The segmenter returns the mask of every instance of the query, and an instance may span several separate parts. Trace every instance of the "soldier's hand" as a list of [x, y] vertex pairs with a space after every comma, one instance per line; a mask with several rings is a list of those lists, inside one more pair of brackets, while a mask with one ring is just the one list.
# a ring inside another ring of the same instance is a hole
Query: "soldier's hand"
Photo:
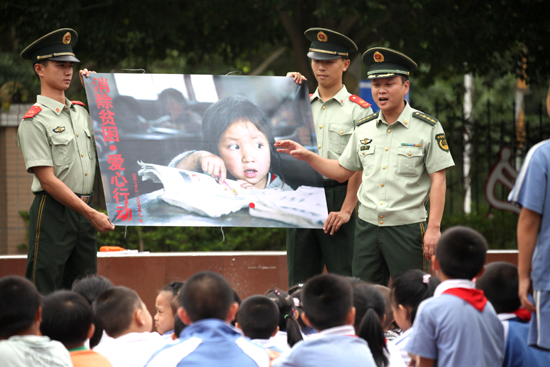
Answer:
[[83, 69], [79, 71], [79, 77], [82, 85], [84, 88], [84, 77], [88, 78], [90, 73], [97, 73], [94, 71], [90, 71], [86, 68]]
[[291, 77], [293, 78], [295, 83], [301, 85], [304, 80], [308, 80], [303, 75], [298, 72], [288, 72], [286, 75], [286, 77]]
[[305, 161], [309, 154], [314, 154], [299, 144], [293, 141], [289, 140], [282, 140], [280, 141], [276, 141], [274, 145], [277, 149], [277, 152], [285, 153], [289, 154], [295, 158], [301, 160]]
[[111, 222], [108, 216], [103, 213], [96, 211], [92, 217], [91, 216], [90, 221], [93, 227], [99, 232], [106, 232], [114, 230], [115, 227]]
[[429, 258], [430, 260], [432, 255], [435, 255], [435, 248], [440, 237], [441, 237], [441, 233], [440, 230], [431, 228], [429, 225], [427, 229], [423, 239], [424, 251], [425, 258], [429, 260]]
[[332, 235], [339, 230], [339, 228], [350, 220], [351, 214], [343, 211], [336, 212], [330, 212], [325, 222], [323, 227], [324, 233], [329, 233], [330, 230], [330, 235]]

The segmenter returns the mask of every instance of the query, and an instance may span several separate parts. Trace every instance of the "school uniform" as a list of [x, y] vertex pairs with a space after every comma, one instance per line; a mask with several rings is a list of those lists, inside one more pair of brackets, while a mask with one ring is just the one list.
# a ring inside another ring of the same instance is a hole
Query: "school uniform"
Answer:
[[392, 341], [399, 350], [402, 358], [405, 364], [408, 365], [410, 361], [410, 356], [406, 350], [405, 349], [411, 334], [412, 334], [413, 328], [414, 327], [412, 327], [407, 330], [398, 336]]
[[550, 366], [550, 352], [539, 349], [528, 345], [529, 326], [530, 314], [528, 318], [520, 317], [515, 313], [502, 313], [497, 315], [503, 324], [505, 335], [505, 353], [504, 360], [502, 364], [503, 367], [543, 367]]
[[214, 366], [237, 367], [268, 367], [270, 362], [267, 354], [263, 348], [253, 343], [236, 329], [226, 322], [216, 319], [206, 319], [192, 323], [184, 329], [177, 340], [156, 352], [145, 365], [149, 367], [192, 366]]
[[429, 298], [421, 303], [414, 324], [414, 329], [406, 346], [405, 350], [411, 354], [436, 361], [436, 366], [500, 367], [504, 358], [504, 329], [495, 312], [493, 307], [480, 290], [475, 290], [475, 285], [472, 281], [461, 279], [443, 281], [436, 289], [433, 297]]
[[307, 367], [321, 367], [325, 366], [330, 367], [337, 366], [356, 367], [372, 367], [376, 366], [369, 348], [366, 341], [356, 336], [353, 326], [348, 325], [331, 328], [321, 331], [306, 340], [298, 342], [289, 352], [285, 353], [273, 363], [273, 367], [296, 367], [300, 366]]
[[532, 259], [532, 266], [531, 279], [534, 292], [533, 296], [537, 310], [535, 316], [531, 321], [531, 325], [529, 337], [529, 344], [538, 346], [550, 350], [550, 273], [547, 269], [550, 265], [550, 197], [548, 193], [550, 189], [549, 177], [550, 171], [550, 140], [545, 140], [532, 147], [527, 154], [522, 167], [517, 177], [514, 187], [509, 195], [508, 200], [520, 206], [535, 212], [541, 215], [540, 226]]
[[102, 341], [99, 345], [94, 348], [94, 351], [106, 357], [114, 367], [143, 367], [144, 365], [154, 353], [169, 342], [156, 332], [132, 332], [113, 339]]

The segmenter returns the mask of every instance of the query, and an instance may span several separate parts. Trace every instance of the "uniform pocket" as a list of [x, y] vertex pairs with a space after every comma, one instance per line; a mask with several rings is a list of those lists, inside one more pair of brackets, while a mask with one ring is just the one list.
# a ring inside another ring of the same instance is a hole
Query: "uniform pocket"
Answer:
[[373, 172], [375, 160], [375, 154], [374, 156], [376, 146], [372, 145], [370, 146], [364, 145], [360, 145], [357, 150], [357, 152], [360, 161], [363, 168], [363, 175], [369, 175]]
[[330, 150], [338, 154], [342, 154], [353, 132], [353, 126], [346, 125], [340, 124], [331, 124], [329, 127], [329, 150]]
[[422, 146], [400, 146], [397, 151], [397, 174], [404, 176], [418, 176], [423, 172], [422, 167], [424, 160], [424, 152]]
[[59, 166], [62, 165], [67, 165], [74, 161], [76, 157], [76, 142], [73, 135], [68, 134], [59, 134], [51, 135], [52, 149], [52, 157], [55, 165]]
[[89, 158], [92, 159], [96, 158], [96, 152], [94, 138], [93, 136], [88, 129], [84, 129], [87, 139], [87, 145]]

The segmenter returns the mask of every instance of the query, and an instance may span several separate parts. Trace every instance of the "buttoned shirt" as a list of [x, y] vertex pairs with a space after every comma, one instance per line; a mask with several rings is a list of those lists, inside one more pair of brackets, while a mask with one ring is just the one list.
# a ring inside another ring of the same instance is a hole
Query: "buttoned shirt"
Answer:
[[[44, 166], [53, 166], [55, 176], [76, 193], [83, 194], [88, 194], [92, 192], [96, 165], [96, 154], [91, 119], [86, 109], [66, 99], [64, 104], [47, 97], [39, 95], [35, 106], [39, 106], [42, 110], [31, 118], [23, 119], [18, 130], [18, 143], [22, 151], [27, 171], [33, 174], [33, 167]], [[43, 190], [38, 178], [34, 174], [31, 190], [36, 193]]]
[[[378, 113], [375, 119], [359, 125], [351, 137], [348, 145], [339, 160], [340, 166], [353, 171], [363, 171], [362, 182], [358, 193], [359, 205], [359, 217], [366, 222], [380, 226], [393, 226], [410, 224], [425, 221], [427, 215], [425, 204], [429, 197], [429, 191], [431, 187], [430, 174], [454, 166], [453, 160], [448, 148], [441, 123], [412, 108], [407, 102], [405, 107], [396, 122], [388, 125], [382, 113]], [[427, 117], [428, 122], [418, 116]]]
[[344, 150], [355, 128], [357, 122], [363, 118], [373, 113], [372, 108], [369, 107], [365, 108], [350, 100], [350, 96], [354, 98], [347, 90], [344, 85], [341, 90], [333, 97], [325, 101], [321, 99], [318, 88], [310, 97], [313, 118], [317, 140], [319, 155], [325, 158], [332, 159], [338, 159]]

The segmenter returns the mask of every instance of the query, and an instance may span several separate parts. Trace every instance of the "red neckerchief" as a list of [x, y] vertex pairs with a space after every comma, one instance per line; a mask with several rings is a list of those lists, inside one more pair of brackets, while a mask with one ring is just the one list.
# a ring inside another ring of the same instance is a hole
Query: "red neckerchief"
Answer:
[[482, 290], [465, 288], [451, 288], [443, 292], [443, 294], [449, 294], [460, 298], [467, 302], [479, 311], [482, 312], [487, 302], [487, 298], [484, 296], [484, 292]]
[[524, 322], [527, 322], [531, 320], [531, 313], [524, 308], [522, 307], [521, 307], [516, 310], [517, 311], [511, 312], [514, 314]]

